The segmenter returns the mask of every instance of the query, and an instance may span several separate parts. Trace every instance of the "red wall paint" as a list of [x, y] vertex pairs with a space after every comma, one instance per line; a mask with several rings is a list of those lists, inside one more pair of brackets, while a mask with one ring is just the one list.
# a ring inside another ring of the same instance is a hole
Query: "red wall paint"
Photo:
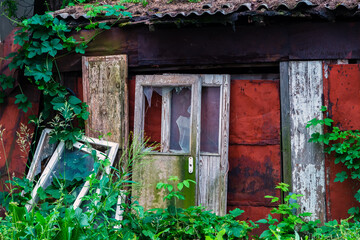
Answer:
[[[39, 107], [39, 100], [40, 96], [39, 91], [30, 86], [27, 81], [22, 81], [21, 85], [24, 92], [32, 103], [32, 108], [25, 113], [21, 110], [20, 111], [15, 103], [15, 95], [21, 92], [16, 87], [10, 91], [6, 91], [8, 97], [6, 98], [4, 103], [0, 103], [0, 124], [3, 129], [5, 129], [3, 133], [3, 140], [0, 139], [0, 191], [6, 190], [5, 181], [14, 176], [17, 177], [23, 177], [25, 172], [29, 148], [26, 148], [27, 152], [22, 152], [19, 145], [16, 141], [18, 138], [16, 132], [19, 132], [21, 124], [24, 124], [29, 130], [29, 134], [34, 133], [34, 125], [28, 123], [30, 115], [38, 115]], [[5, 74], [17, 78], [17, 74], [14, 74], [14, 71], [10, 71], [8, 67], [10, 60], [1, 60], [10, 53], [18, 50], [20, 46], [13, 44], [15, 29], [5, 40], [0, 46], [1, 50], [0, 63], [0, 74]], [[26, 143], [30, 144], [32, 139], [33, 138], [27, 139]]]
[[[346, 65], [329, 65], [328, 70], [324, 75], [324, 96], [325, 104], [328, 108], [329, 117], [333, 119], [335, 124], [342, 130], [351, 130], [360, 129], [360, 65], [356, 64], [348, 64]], [[351, 179], [347, 179], [342, 183], [338, 182], [334, 182], [337, 173], [343, 171], [347, 171], [347, 169], [339, 164], [334, 163], [335, 156], [326, 155], [326, 167], [327, 187], [326, 191], [327, 197], [327, 214], [328, 220], [335, 219], [341, 219], [346, 218], [349, 216], [347, 212], [349, 208], [356, 206], [360, 207], [360, 205], [353, 196], [360, 187], [359, 182]]]
[[[239, 219], [244, 220], [251, 220], [255, 221], [266, 217], [275, 204], [264, 198], [264, 196], [269, 195], [280, 197], [280, 191], [273, 188], [281, 181], [281, 162], [280, 139], [280, 112], [279, 81], [265, 80], [231, 80], [230, 109], [230, 133], [228, 191], [228, 210], [239, 208], [245, 211]], [[259, 234], [267, 227], [261, 224], [260, 229], [255, 230], [253, 233]]]

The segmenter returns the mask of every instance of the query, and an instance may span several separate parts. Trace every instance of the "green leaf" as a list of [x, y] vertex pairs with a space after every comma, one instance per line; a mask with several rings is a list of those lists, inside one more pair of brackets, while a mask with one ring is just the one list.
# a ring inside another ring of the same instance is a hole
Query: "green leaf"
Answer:
[[360, 202], [360, 190], [358, 190], [354, 196], [357, 201]]
[[85, 50], [87, 47], [88, 46], [84, 43], [79, 44], [77, 47], [76, 45], [75, 51], [76, 53], [85, 54]]
[[99, 23], [99, 27], [100, 29], [104, 29], [107, 30], [111, 28], [110, 26], [109, 26], [105, 23]]
[[237, 208], [231, 211], [228, 212], [232, 215], [232, 216], [236, 218], [237, 217], [241, 215], [243, 212], [244, 214], [244, 210], [239, 210], [241, 209]]
[[347, 173], [344, 171], [340, 172], [342, 173], [337, 173], [334, 182], [344, 182], [348, 177]]
[[78, 98], [74, 96], [70, 96], [68, 100], [68, 102], [72, 105], [76, 105], [81, 103], [81, 100]]
[[332, 119], [326, 118], [324, 120], [324, 124], [328, 126], [331, 126], [331, 123], [334, 122]]
[[326, 106], [322, 106], [320, 110], [320, 111], [324, 112], [327, 111], [327, 107]]
[[182, 184], [184, 183], [179, 183], [178, 182], [177, 187], [180, 192], [182, 190], [184, 185]]
[[7, 76], [3, 74], [1, 74], [0, 77], [0, 84], [3, 90], [9, 89], [13, 88], [14, 85], [13, 85], [15, 81], [15, 79], [10, 76]]
[[257, 223], [261, 223], [266, 224], [268, 221], [265, 219], [261, 219], [255, 222]]

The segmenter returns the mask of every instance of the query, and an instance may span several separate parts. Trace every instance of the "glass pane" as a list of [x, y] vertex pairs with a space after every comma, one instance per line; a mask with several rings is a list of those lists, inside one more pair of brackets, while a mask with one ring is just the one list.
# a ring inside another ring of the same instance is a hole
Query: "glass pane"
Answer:
[[186, 153], [190, 152], [190, 124], [191, 118], [190, 120], [191, 114], [191, 88], [187, 87], [177, 87], [172, 90], [171, 98], [170, 129], [170, 150], [173, 152], [181, 152]]
[[144, 135], [145, 139], [149, 139], [147, 146], [158, 144], [159, 148], [154, 149], [158, 151], [160, 148], [159, 144], [161, 141], [161, 123], [162, 107], [162, 103], [161, 88], [145, 87], [144, 86], [145, 104], [144, 129]]
[[[41, 147], [40, 151], [39, 152], [39, 162], [38, 160], [36, 167], [35, 165], [34, 175], [32, 176], [38, 176], [36, 179], [39, 177], [40, 177], [40, 173], [44, 170], [47, 164], [49, 159], [50, 159], [54, 152], [58, 143], [50, 144], [50, 135], [48, 134], [46, 134], [44, 140], [43, 145], [37, 147]], [[36, 159], [32, 160], [35, 161], [35, 160]]]
[[219, 132], [220, 102], [220, 87], [202, 87], [201, 106], [201, 136], [200, 151], [210, 153], [218, 153], [219, 145]]
[[65, 200], [67, 204], [72, 204], [75, 200], [77, 196], [80, 192], [84, 184], [86, 179], [90, 174], [93, 170], [94, 166], [94, 158], [89, 154], [75, 148], [71, 150], [65, 149], [60, 156], [60, 158], [55, 165], [52, 171], [50, 176], [47, 181], [44, 185], [45, 192], [51, 195], [55, 198], [59, 197], [61, 185], [65, 186]]

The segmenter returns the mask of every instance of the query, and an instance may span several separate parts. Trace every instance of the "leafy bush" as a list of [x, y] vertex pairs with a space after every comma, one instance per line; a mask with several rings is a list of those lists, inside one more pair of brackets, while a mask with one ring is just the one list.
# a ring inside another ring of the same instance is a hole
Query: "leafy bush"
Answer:
[[[291, 239], [292, 237], [301, 236], [311, 237], [315, 230], [317, 225], [321, 223], [320, 220], [312, 221], [305, 221], [304, 218], [305, 217], [311, 216], [311, 213], [301, 213], [297, 215], [296, 212], [301, 206], [297, 203], [298, 198], [303, 195], [297, 194], [287, 194], [284, 198], [284, 202], [277, 207], [272, 209], [267, 219], [261, 219], [256, 222], [258, 223], [269, 224], [269, 229], [263, 232], [260, 237], [262, 239]], [[289, 185], [284, 183], [279, 183], [276, 188], [281, 190], [282, 194], [288, 193], [289, 189]], [[271, 202], [278, 202], [280, 198], [272, 196], [266, 196], [264, 197], [272, 199]], [[281, 221], [274, 217], [274, 214], [277, 214], [278, 216], [282, 216]]]
[[[121, 207], [124, 211], [121, 221], [116, 219], [115, 212], [120, 194], [130, 194], [126, 190], [132, 183], [129, 179], [130, 174], [125, 171], [113, 168], [114, 172], [112, 175], [105, 175], [101, 180], [96, 177], [101, 169], [106, 167], [107, 161], [99, 161], [100, 167], [95, 168], [94, 172], [86, 179], [90, 181], [91, 188], [88, 195], [83, 198], [83, 206], [73, 209], [72, 202], [73, 198], [70, 194], [73, 183], [62, 181], [54, 181], [55, 185], [44, 190], [40, 188], [38, 192], [41, 200], [28, 213], [26, 206], [30, 199], [33, 187], [33, 183], [25, 179], [14, 178], [10, 183], [12, 187], [9, 193], [0, 193], [2, 205], [8, 210], [5, 218], [0, 220], [0, 240], [15, 239], [57, 239], [61, 240], [94, 239], [231, 239], [239, 238], [248, 239], [248, 233], [257, 226], [253, 223], [249, 224], [235, 220], [243, 211], [237, 209], [224, 216], [218, 216], [200, 206], [191, 207], [187, 209], [177, 208], [173, 205], [163, 209], [154, 209], [146, 211], [135, 202], [132, 204], [122, 203]], [[183, 198], [181, 191], [184, 187], [189, 187], [193, 182], [189, 180], [185, 180], [174, 186], [167, 183], [159, 183], [158, 188], [165, 188], [169, 193], [165, 198]], [[145, 143], [138, 145], [135, 140], [132, 145], [128, 148], [128, 152], [123, 154], [122, 160], [129, 156], [129, 164], [141, 158], [146, 154]], [[173, 177], [171, 181], [176, 182], [177, 178]]]

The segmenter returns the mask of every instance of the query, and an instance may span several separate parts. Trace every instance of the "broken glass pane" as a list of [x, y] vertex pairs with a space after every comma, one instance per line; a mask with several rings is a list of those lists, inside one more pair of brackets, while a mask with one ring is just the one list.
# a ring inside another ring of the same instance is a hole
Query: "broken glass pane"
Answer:
[[[46, 134], [43, 145], [38, 147], [42, 147], [41, 148], [39, 151], [39, 156], [38, 154], [39, 159], [36, 162], [36, 164], [33, 177], [41, 173], [44, 169], [50, 157], [51, 157], [55, 150], [57, 145], [57, 143], [51, 144], [49, 142], [50, 138], [50, 134]], [[35, 161], [35, 160], [36, 159], [32, 160]]]
[[218, 153], [219, 145], [219, 130], [220, 124], [219, 126], [220, 120], [219, 121], [220, 113], [220, 87], [202, 87], [201, 106], [201, 134], [200, 151], [210, 153]]
[[[149, 139], [146, 146], [150, 146], [155, 144], [159, 144], [161, 141], [161, 126], [162, 106], [162, 102], [161, 89], [149, 87], [144, 87], [144, 95], [146, 96], [145, 105], [144, 128], [144, 135], [145, 139]], [[159, 150], [159, 148], [154, 150]]]
[[187, 87], [177, 87], [172, 90], [171, 99], [170, 127], [170, 152], [181, 152], [186, 153], [190, 152], [190, 129], [191, 123], [190, 125], [191, 117], [191, 88]]
[[62, 152], [59, 159], [56, 163], [53, 168], [50, 176], [45, 183], [43, 187], [46, 193], [51, 195], [55, 198], [59, 198], [56, 194], [59, 194], [62, 187], [66, 188], [67, 194], [65, 198], [66, 204], [72, 204], [75, 200], [77, 196], [80, 192], [85, 182], [86, 177], [90, 175], [93, 170], [94, 166], [94, 158], [88, 153], [75, 148], [71, 150], [66, 149]]

